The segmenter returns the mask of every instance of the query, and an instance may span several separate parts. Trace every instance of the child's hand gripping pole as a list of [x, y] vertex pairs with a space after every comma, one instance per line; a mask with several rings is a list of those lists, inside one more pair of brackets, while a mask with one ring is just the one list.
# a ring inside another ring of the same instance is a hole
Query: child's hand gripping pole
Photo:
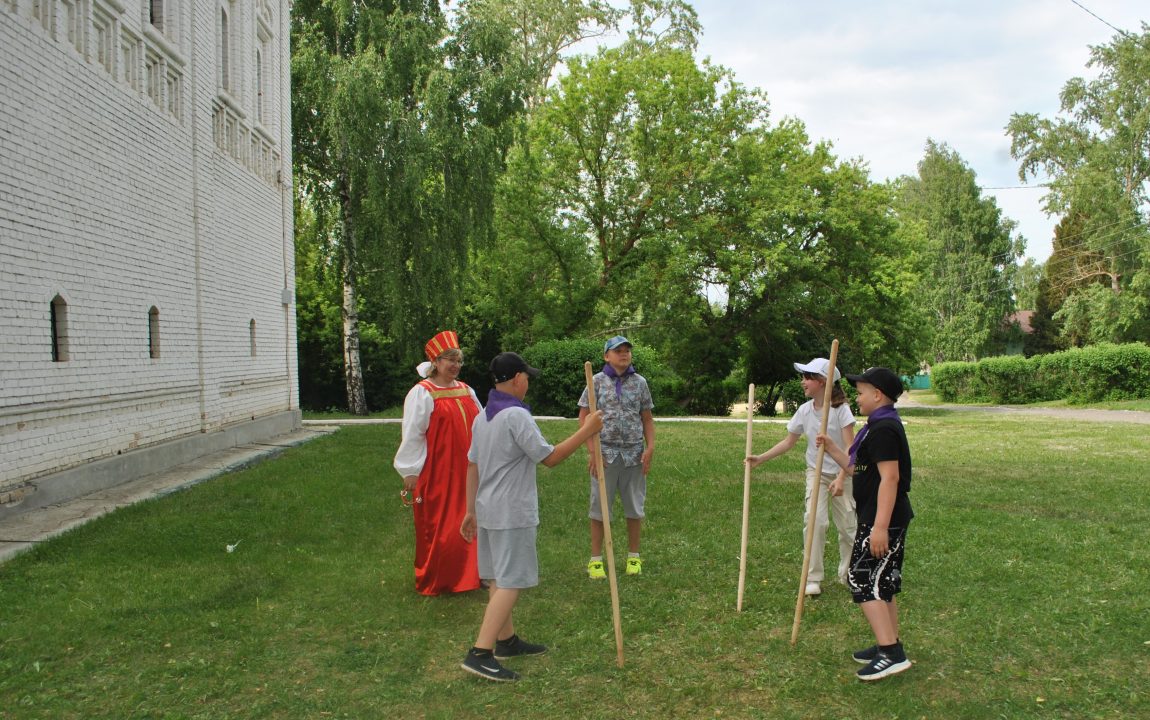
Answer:
[[[825, 451], [825, 445], [819, 445], [817, 454], [814, 479], [808, 512], [809, 521], [805, 540], [804, 553], [790, 644], [794, 646], [797, 641], [805, 597], [805, 590], [809, 569], [814, 533], [816, 525], [816, 514], [820, 492], [822, 468]], [[833, 339], [829, 360], [827, 381], [824, 388], [820, 429], [820, 435], [826, 435], [834, 380], [834, 373], [837, 365], [838, 339]]]
[[[744, 460], [744, 480], [740, 558], [737, 598], [737, 612], [741, 612], [743, 602], [745, 582], [748, 539], [751, 470], [750, 464]], [[750, 457], [752, 450], [752, 440], [755, 384], [750, 384], [748, 390], [746, 440], [744, 458]]]
[[[621, 668], [624, 664], [623, 643], [621, 624], [619, 599], [610, 522], [610, 508], [605, 481], [604, 464], [600, 444], [599, 434], [595, 433], [591, 439], [591, 451], [597, 476], [604, 537], [603, 548], [608, 570], [608, 575], [611, 594], [614, 629], [617, 649], [617, 666]], [[585, 362], [585, 376], [587, 388], [589, 409], [592, 414], [597, 411], [597, 399], [594, 385], [592, 366], [591, 362]]]

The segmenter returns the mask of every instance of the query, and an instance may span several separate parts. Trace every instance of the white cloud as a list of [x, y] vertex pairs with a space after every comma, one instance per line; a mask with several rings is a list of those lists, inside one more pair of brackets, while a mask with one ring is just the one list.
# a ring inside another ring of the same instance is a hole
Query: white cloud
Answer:
[[[1068, 0], [979, 0], [971, 2], [898, 2], [894, 0], [748, 3], [743, 0], [696, 0], [694, 4], [704, 29], [699, 52], [734, 70], [741, 83], [766, 90], [775, 119], [790, 115], [803, 120], [813, 138], [831, 140], [841, 157], [863, 157], [876, 179], [914, 173], [928, 137], [952, 146], [974, 170], [984, 187], [1020, 186], [1004, 128], [1013, 112], [1035, 112], [1050, 118], [1058, 113], [1058, 93], [1069, 78], [1092, 74], [1085, 66], [1091, 45], [1107, 44], [1116, 32]], [[1047, 219], [1040, 209], [1042, 191], [1038, 189], [989, 190], [1028, 241], [1028, 255], [1045, 261], [1056, 219]], [[1083, 4], [1115, 26], [1139, 32], [1142, 1], [1085, 0]]]

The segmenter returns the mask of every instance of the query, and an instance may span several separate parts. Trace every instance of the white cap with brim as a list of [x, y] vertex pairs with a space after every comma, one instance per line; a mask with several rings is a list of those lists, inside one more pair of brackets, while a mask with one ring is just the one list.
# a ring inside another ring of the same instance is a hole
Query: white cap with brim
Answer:
[[[825, 378], [828, 377], [827, 371], [830, 364], [828, 359], [824, 358], [815, 358], [805, 365], [800, 363], [794, 363], [795, 370], [800, 373], [811, 373], [821, 375]], [[839, 370], [836, 367], [834, 370], [834, 382], [840, 381], [841, 377]]]

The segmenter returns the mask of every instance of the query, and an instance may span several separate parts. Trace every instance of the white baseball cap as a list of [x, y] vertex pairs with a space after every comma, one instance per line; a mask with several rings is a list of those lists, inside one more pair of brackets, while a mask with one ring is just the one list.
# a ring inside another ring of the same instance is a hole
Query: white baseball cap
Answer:
[[[800, 373], [811, 373], [821, 375], [824, 377], [829, 377], [827, 371], [830, 364], [828, 359], [824, 358], [815, 358], [805, 365], [800, 363], [794, 363], [794, 369]], [[834, 381], [838, 382], [842, 376], [836, 367], [834, 370]]]

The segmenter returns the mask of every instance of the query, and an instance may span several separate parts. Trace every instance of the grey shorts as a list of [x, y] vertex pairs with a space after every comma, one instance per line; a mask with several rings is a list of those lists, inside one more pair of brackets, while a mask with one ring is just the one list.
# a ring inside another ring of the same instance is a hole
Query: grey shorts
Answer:
[[536, 548], [537, 527], [499, 530], [478, 528], [477, 539], [478, 570], [480, 578], [493, 581], [498, 588], [520, 589], [538, 586], [538, 564]]
[[[620, 456], [613, 461], [604, 465], [604, 473], [608, 502], [611, 507], [611, 518], [614, 518], [613, 509], [615, 495], [618, 494], [622, 502], [625, 517], [631, 519], [641, 519], [645, 517], [644, 509], [646, 490], [646, 477], [641, 463], [631, 467], [627, 467]], [[590, 480], [590, 499], [589, 518], [602, 521], [603, 517], [600, 502], [598, 482], [593, 476]]]

